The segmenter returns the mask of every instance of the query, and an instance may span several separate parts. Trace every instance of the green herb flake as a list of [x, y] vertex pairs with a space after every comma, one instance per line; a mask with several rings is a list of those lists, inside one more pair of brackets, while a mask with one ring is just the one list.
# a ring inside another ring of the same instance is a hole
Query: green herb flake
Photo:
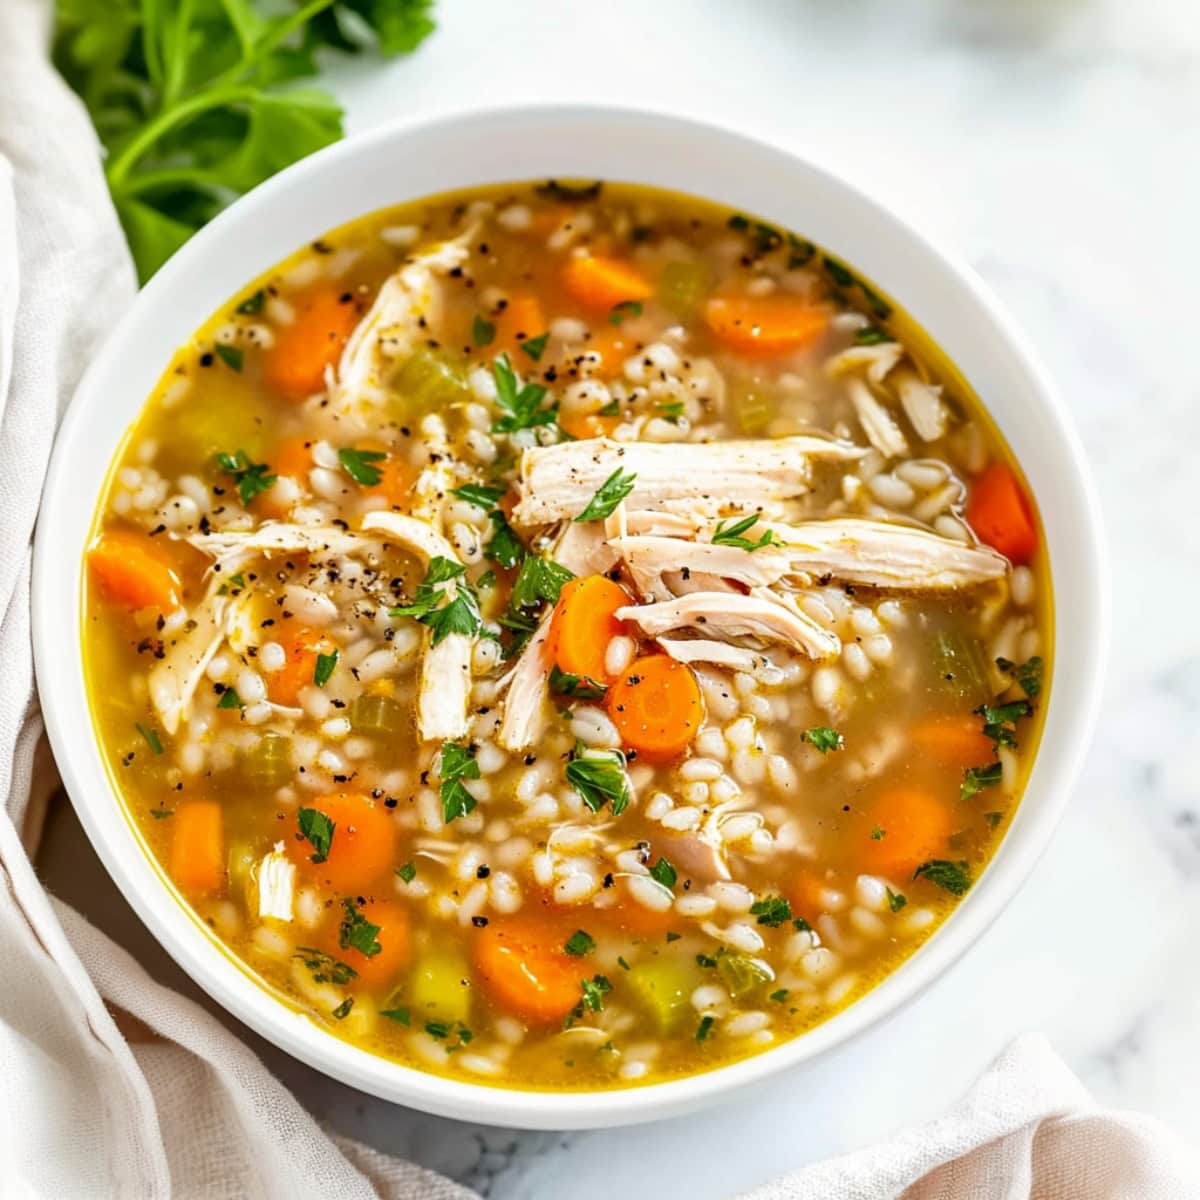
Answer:
[[582, 676], [562, 671], [557, 665], [552, 665], [549, 680], [550, 689], [560, 694], [573, 699], [590, 700], [602, 699], [607, 691], [607, 685], [588, 676]]
[[887, 896], [890, 911], [894, 913], [898, 912], [907, 905], [907, 899], [905, 895], [893, 892], [890, 888], [886, 888]]
[[770, 993], [768, 998], [773, 1002], [780, 1003], [785, 1002], [789, 995], [789, 989], [781, 988]]
[[492, 433], [509, 433], [556, 423], [556, 408], [543, 406], [547, 389], [533, 382], [521, 385], [506, 354], [502, 356], [493, 363], [493, 376], [496, 388], [496, 405], [505, 414], [491, 425]]
[[671, 401], [669, 402], [658, 402], [655, 406], [656, 411], [665, 419], [670, 421], [675, 424], [679, 423], [684, 414], [684, 405], [682, 401]]
[[564, 771], [566, 779], [593, 813], [597, 813], [608, 803], [613, 816], [620, 816], [627, 807], [631, 796], [625, 756], [621, 751], [586, 748], [578, 742]]
[[317, 687], [324, 687], [331, 677], [339, 659], [339, 653], [336, 649], [328, 653], [319, 653], [314, 667], [313, 682]]
[[749, 910], [751, 915], [757, 916], [758, 924], [775, 928], [794, 918], [787, 898], [777, 896], [769, 896], [755, 902]]
[[609, 318], [610, 323], [617, 326], [621, 325], [625, 320], [643, 315], [643, 305], [641, 301], [633, 300], [624, 300], [614, 305], [610, 311]]
[[759, 514], [752, 514], [740, 520], [719, 522], [711, 537], [712, 544], [733, 546], [751, 552], [779, 544], [777, 539], [771, 530], [765, 530], [757, 541], [742, 536], [758, 522]]
[[595, 949], [596, 942], [586, 931], [576, 930], [564, 944], [564, 949], [567, 954], [576, 957], [583, 957]]
[[224, 581], [220, 585], [217, 590], [217, 595], [225, 595], [232, 591], [244, 589], [246, 585], [244, 577], [240, 571], [231, 575]]
[[349, 965], [316, 948], [302, 946], [298, 946], [293, 957], [300, 959], [310, 972], [314, 983], [331, 983], [342, 987], [358, 976], [357, 972]]
[[622, 969], [627, 971], [631, 969], [630, 964], [626, 961], [624, 957], [619, 955], [617, 959], [618, 964]]
[[536, 609], [543, 603], [556, 603], [563, 586], [575, 577], [569, 570], [548, 558], [532, 556], [525, 560], [513, 585], [511, 601], [514, 607], [521, 609]]
[[334, 1018], [341, 1020], [348, 1016], [354, 1005], [354, 997], [348, 997], [331, 1012]]
[[149, 810], [152, 817], [157, 820], [165, 819], [174, 816], [174, 810], [167, 810], [159, 808], [153, 808]]
[[396, 874], [404, 883], [409, 884], [415, 879], [417, 872], [416, 865], [411, 861], [395, 869]]
[[482, 348], [491, 344], [494, 340], [496, 332], [496, 325], [477, 314], [474, 318], [472, 326], [472, 338], [476, 347]]
[[606, 976], [598, 974], [593, 976], [591, 980], [581, 980], [581, 989], [583, 993], [583, 1004], [585, 1008], [593, 1012], [603, 1011], [604, 1005], [603, 997], [613, 990], [611, 983]]
[[481, 483], [471, 482], [452, 489], [451, 494], [477, 507], [490, 511], [505, 494], [506, 488], [497, 486], [489, 486]]
[[715, 968], [717, 965], [717, 958], [703, 953], [697, 953], [695, 956], [696, 963], [703, 968]]
[[603, 417], [620, 417], [620, 405], [618, 401], [614, 399], [597, 411], [597, 415]]
[[244, 351], [237, 347], [223, 343], [214, 343], [214, 350], [217, 356], [234, 371], [241, 372], [244, 364]]
[[618, 467], [597, 490], [581, 513], [573, 519], [578, 523], [607, 518], [633, 490], [636, 482], [636, 474], [626, 472]]
[[349, 448], [338, 449], [338, 460], [343, 468], [355, 482], [364, 487], [374, 487], [382, 481], [382, 472], [372, 464], [384, 461], [388, 457], [385, 451], [359, 450]]
[[238, 304], [235, 310], [239, 315], [256, 315], [263, 310], [266, 296], [265, 290], [260, 288]]
[[870, 832], [871, 839], [878, 841], [883, 839], [886, 835], [886, 830], [879, 826], [874, 826]]
[[235, 709], [242, 709], [244, 705], [235, 689], [231, 687], [225, 687], [221, 693], [217, 704], [217, 708], [226, 710]]
[[381, 953], [382, 947], [377, 939], [381, 927], [368, 921], [352, 900], [347, 898], [343, 902], [345, 914], [339, 927], [339, 945], [344, 949], [353, 948], [369, 958]]
[[533, 338], [528, 338], [520, 343], [520, 349], [535, 362], [540, 361], [548, 343], [550, 333], [545, 333]]
[[389, 1019], [403, 1026], [407, 1027], [411, 1027], [411, 1013], [409, 1008], [405, 1006], [400, 1006], [392, 1008], [379, 1010], [379, 1015]]
[[443, 819], [446, 824], [471, 812], [476, 806], [475, 799], [463, 783], [462, 779], [479, 779], [481, 774], [473, 745], [448, 741], [443, 743], [438, 759], [438, 773], [441, 781], [439, 790]]
[[787, 238], [789, 250], [789, 255], [787, 263], [787, 270], [793, 270], [806, 266], [811, 262], [816, 252], [815, 246], [810, 242], [789, 232]]
[[829, 727], [812, 727], [802, 732], [801, 740], [809, 743], [823, 755], [844, 748], [844, 739], [841, 733]]
[[994, 830], [1001, 824], [1004, 819], [1006, 814], [1001, 811], [990, 811], [984, 814], [990, 828]]
[[234, 454], [218, 453], [216, 459], [218, 466], [235, 481], [240, 500], [243, 506], [248, 506], [255, 497], [272, 486], [278, 477], [274, 474], [269, 473], [268, 465], [253, 463], [245, 451], [239, 448]]
[[672, 931], [668, 931], [665, 936], [665, 940], [668, 944], [681, 939], [682, 935], [679, 933]]
[[525, 559], [527, 551], [524, 544], [513, 530], [502, 512], [497, 509], [489, 512], [489, 519], [492, 525], [492, 535], [484, 549], [485, 558], [507, 569], [513, 568]]
[[960, 795], [962, 800], [969, 800], [986, 788], [997, 785], [1002, 781], [1003, 773], [1003, 768], [999, 760], [986, 765], [968, 768], [964, 770], [963, 781], [960, 787]]
[[317, 864], [325, 862], [330, 851], [336, 825], [326, 814], [315, 808], [299, 807], [297, 815], [298, 824], [301, 836], [312, 845], [315, 852], [311, 857], [312, 863]]
[[792, 918], [792, 924], [794, 929], [801, 932], [812, 932], [812, 925], [803, 917], [798, 916]]
[[869, 325], [856, 331], [853, 342], [860, 346], [868, 346], [893, 342], [895, 340], [886, 330], [874, 325]]
[[437, 645], [452, 633], [476, 636], [483, 625], [475, 592], [465, 577], [465, 567], [451, 559], [435, 555], [430, 561], [425, 578], [418, 587], [412, 604], [389, 609], [391, 617], [410, 616], [432, 630], [432, 644]]
[[160, 755], [164, 752], [164, 749], [157, 731], [154, 727], [149, 727], [145, 726], [140, 723], [135, 723], [135, 728], [148, 745], [153, 754]]
[[830, 276], [839, 287], [851, 287], [857, 282], [854, 276], [846, 267], [836, 260], [828, 256], [823, 256], [823, 265]]
[[677, 880], [678, 874], [676, 868], [664, 857], [660, 856], [656, 862], [649, 868], [649, 876], [669, 890], [673, 890]]
[[710, 1035], [716, 1019], [711, 1015], [706, 1015], [701, 1018], [695, 1034], [695, 1041], [700, 1042], [707, 1040]]
[[924, 878], [946, 891], [956, 896], [961, 896], [970, 888], [971, 882], [968, 864], [964, 861], [931, 860], [920, 865], [913, 874], [913, 879]]

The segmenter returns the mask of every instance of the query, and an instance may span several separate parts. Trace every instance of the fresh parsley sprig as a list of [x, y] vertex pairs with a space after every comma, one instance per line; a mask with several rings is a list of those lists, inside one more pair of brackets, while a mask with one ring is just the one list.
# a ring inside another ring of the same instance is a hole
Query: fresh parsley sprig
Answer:
[[613, 816], [619, 816], [628, 806], [630, 799], [630, 786], [626, 770], [626, 759], [621, 751], [588, 748], [578, 743], [566, 768], [566, 779], [593, 813], [599, 812], [608, 803]]
[[594, 494], [582, 512], [574, 518], [574, 522], [578, 523], [607, 518], [628, 495], [633, 491], [637, 476], [618, 467], [601, 485]]
[[222, 452], [216, 455], [216, 461], [221, 470], [234, 480], [241, 503], [246, 507], [258, 495], [273, 486], [278, 476], [270, 472], [266, 463], [254, 463], [244, 449], [238, 449], [232, 454]]
[[502, 355], [493, 363], [493, 377], [496, 388], [496, 403], [504, 415], [491, 425], [492, 433], [510, 433], [557, 423], [557, 409], [553, 406], [547, 407], [543, 404], [546, 394], [546, 388], [532, 382], [521, 384], [506, 355]]
[[413, 602], [407, 605], [391, 608], [388, 614], [393, 617], [408, 616], [427, 626], [432, 632], [432, 644], [437, 645], [452, 633], [474, 636], [480, 632], [482, 624], [477, 595], [465, 576], [466, 570], [463, 565], [443, 556], [435, 556], [430, 561], [425, 579], [418, 585]]
[[448, 824], [472, 811], [476, 805], [476, 800], [462, 781], [466, 779], [479, 779], [482, 773], [475, 759], [474, 746], [458, 742], [448, 741], [443, 743], [438, 760], [437, 772], [440, 778], [439, 795], [444, 823]]
[[757, 541], [753, 541], [743, 535], [759, 521], [759, 514], [752, 514], [738, 521], [719, 522], [711, 538], [712, 544], [733, 546], [751, 552], [770, 546], [780, 544], [772, 530], [765, 530]]

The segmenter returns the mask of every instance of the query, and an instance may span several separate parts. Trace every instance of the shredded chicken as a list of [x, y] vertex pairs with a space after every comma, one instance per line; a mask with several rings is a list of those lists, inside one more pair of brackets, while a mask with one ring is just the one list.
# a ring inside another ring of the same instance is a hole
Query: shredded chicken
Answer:
[[872, 383], [880, 383], [896, 367], [905, 352], [898, 342], [883, 342], [873, 345], [853, 346], [841, 352], [827, 363], [825, 369], [831, 376], [840, 376], [856, 370], [865, 369], [867, 377]]
[[908, 452], [907, 442], [897, 423], [864, 381], [856, 376], [847, 379], [845, 385], [863, 430], [872, 446], [887, 458], [903, 456]]
[[296, 866], [286, 855], [284, 842], [275, 842], [273, 850], [264, 856], [257, 869], [258, 911], [260, 917], [289, 921], [293, 918]]
[[148, 686], [150, 700], [166, 732], [174, 736], [182, 721], [190, 717], [191, 703], [208, 665], [226, 638], [225, 620], [227, 605], [225, 598], [217, 595], [219, 580], [213, 579], [201, 604], [193, 611], [191, 629], [168, 647], [162, 659], [156, 662], [149, 673]]
[[565, 525], [552, 552], [553, 559], [576, 576], [605, 573], [617, 562], [617, 554], [606, 541], [606, 529], [597, 521], [581, 523], [570, 522]]
[[791, 571], [802, 585], [825, 576], [844, 583], [916, 590], [939, 590], [966, 587], [1002, 577], [1007, 569], [1007, 559], [986, 546], [964, 544], [917, 527], [885, 522], [851, 518], [813, 521], [793, 525], [771, 524], [772, 531], [784, 544], [782, 551], [789, 559]]
[[194, 547], [214, 557], [213, 572], [227, 578], [238, 571], [255, 557], [285, 553], [330, 554], [348, 554], [362, 549], [362, 539], [355, 534], [333, 525], [304, 525], [288, 522], [268, 522], [249, 532], [231, 531], [192, 535], [187, 539]]
[[666, 831], [654, 835], [655, 849], [689, 877], [704, 883], [730, 880], [732, 875], [724, 857], [723, 843], [708, 836], [703, 832], [675, 833]]
[[[638, 589], [644, 597], [657, 601], [668, 600], [684, 591], [703, 590], [689, 586], [697, 576], [736, 581], [750, 588], [770, 585], [788, 573], [788, 558], [779, 550], [771, 546], [752, 552], [736, 546], [657, 536], [612, 537], [609, 543], [622, 559]], [[672, 581], [685, 587], [671, 586]]]
[[[430, 631], [425, 632], [425, 647], [417, 705], [418, 732], [422, 740], [446, 740], [464, 737], [468, 728], [468, 708], [471, 685], [471, 661], [475, 638], [465, 634], [451, 633], [434, 645]], [[455, 562], [459, 561], [450, 543], [426, 523], [405, 515], [391, 512], [371, 512], [363, 519], [362, 528], [366, 531], [378, 531], [418, 556], [427, 564], [433, 557], [443, 557]]]
[[497, 738], [502, 746], [512, 752], [522, 751], [539, 741], [545, 726], [545, 703], [551, 666], [549, 647], [549, 631], [552, 612], [548, 612], [522, 652], [515, 666], [499, 684], [505, 691], [503, 716]]
[[889, 383], [896, 390], [905, 413], [916, 432], [925, 441], [936, 441], [945, 435], [949, 416], [942, 398], [942, 387], [926, 383], [910, 368], [906, 366], [897, 369], [892, 373]]
[[860, 458], [865, 451], [849, 443], [812, 436], [796, 436], [771, 440], [668, 444], [642, 442], [620, 443], [604, 438], [581, 440], [525, 450], [521, 462], [521, 499], [513, 513], [514, 523], [524, 526], [547, 524], [579, 515], [600, 487], [618, 468], [637, 476], [627, 502], [631, 508], [662, 505], [674, 500], [754, 509], [765, 502], [800, 496], [808, 490], [813, 459], [824, 458], [845, 461]]
[[768, 661], [762, 654], [748, 648], [706, 638], [678, 638], [658, 637], [657, 642], [662, 650], [678, 661], [690, 665], [696, 663], [707, 663], [734, 671], [754, 674]]
[[781, 642], [814, 658], [832, 657], [840, 652], [840, 639], [765, 587], [748, 594], [702, 592], [648, 605], [627, 606], [616, 611], [617, 618], [635, 623], [649, 636], [656, 637], [681, 629], [694, 629], [714, 639], [751, 638], [759, 642]]

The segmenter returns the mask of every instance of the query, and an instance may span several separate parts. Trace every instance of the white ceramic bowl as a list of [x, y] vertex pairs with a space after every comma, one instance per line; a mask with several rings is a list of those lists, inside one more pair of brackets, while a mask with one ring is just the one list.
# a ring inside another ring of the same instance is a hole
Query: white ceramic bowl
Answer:
[[[34, 636], [38, 682], [53, 750], [82, 824], [125, 897], [170, 953], [204, 989], [257, 1032], [311, 1065], [364, 1091], [434, 1113], [513, 1127], [578, 1128], [627, 1123], [686, 1112], [829, 1050], [913, 999], [975, 940], [1016, 892], [1049, 840], [1069, 797], [1097, 710], [1107, 630], [1107, 579], [1103, 568], [1098, 509], [1077, 440], [1043, 367], [976, 276], [892, 215], [885, 206], [805, 159], [725, 129], [668, 116], [609, 108], [544, 106], [490, 111], [394, 125], [340, 143], [284, 171], [237, 203], [187, 244], [145, 287], [84, 378], [59, 433], [38, 528], [34, 574]], [[949, 920], [914, 956], [857, 1003], [809, 1033], [750, 1059], [686, 1079], [609, 1092], [530, 1092], [440, 1078], [384, 1060], [339, 1040], [267, 994], [165, 890], [157, 869], [142, 851], [108, 780], [90, 725], [80, 648], [82, 555], [97, 498], [111, 459], [175, 348], [247, 281], [328, 229], [382, 206], [466, 186], [555, 176], [635, 181], [709, 198], [809, 236], [893, 295], [953, 359], [988, 407], [1027, 473], [1045, 522], [1056, 602], [1053, 684], [1042, 743], [1023, 802], [992, 863]]]

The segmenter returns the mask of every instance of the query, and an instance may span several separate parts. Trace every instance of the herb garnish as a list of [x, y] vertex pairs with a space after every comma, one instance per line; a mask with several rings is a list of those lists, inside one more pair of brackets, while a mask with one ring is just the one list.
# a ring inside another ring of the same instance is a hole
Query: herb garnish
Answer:
[[635, 300], [625, 300], [613, 305], [609, 315], [609, 320], [611, 324], [619, 326], [627, 319], [642, 315], [643, 309], [642, 302]]
[[456, 1023], [431, 1020], [425, 1024], [425, 1032], [437, 1040], [442, 1041], [448, 1040], [452, 1033], [456, 1033], [457, 1041], [447, 1044], [446, 1049], [449, 1054], [462, 1048], [473, 1040], [474, 1034], [467, 1026], [460, 1022]]
[[907, 903], [907, 899], [905, 895], [893, 892], [890, 888], [886, 888], [889, 907], [891, 912], [896, 913], [905, 907]]
[[313, 682], [317, 687], [323, 687], [329, 680], [339, 660], [339, 651], [335, 649], [328, 653], [319, 653], [314, 667]]
[[135, 723], [135, 729], [146, 742], [153, 754], [157, 755], [161, 755], [164, 751], [159, 735], [154, 727], [148, 727], [139, 723]]
[[871, 829], [870, 834], [871, 839], [876, 841], [881, 840], [886, 836], [886, 830], [877, 825]]
[[1039, 656], [1034, 656], [1019, 666], [1006, 658], [998, 657], [995, 661], [997, 667], [1000, 671], [1013, 677], [1029, 699], [1033, 699], [1041, 692], [1044, 674], [1044, 660]]
[[986, 788], [993, 786], [1001, 782], [1003, 774], [1002, 762], [996, 761], [990, 764], [965, 769], [963, 781], [960, 787], [960, 795], [962, 800], [969, 800]]
[[505, 414], [491, 425], [492, 433], [509, 433], [556, 423], [556, 407], [542, 407], [547, 389], [531, 381], [521, 386], [506, 354], [501, 356], [493, 363], [493, 376], [496, 387], [496, 404]]
[[394, 1008], [378, 1010], [380, 1015], [407, 1027], [411, 1025], [411, 1014], [409, 1008], [405, 1006], [399, 1006]]
[[480, 348], [485, 347], [494, 341], [496, 330], [495, 324], [476, 314], [473, 320], [472, 329], [472, 336], [475, 346]]
[[534, 361], [539, 362], [549, 341], [549, 333], [544, 333], [536, 337], [526, 339], [520, 343], [520, 349]]
[[353, 967], [316, 948], [302, 946], [298, 946], [293, 957], [300, 959], [309, 970], [315, 983], [332, 983], [340, 986], [357, 977], [357, 973]]
[[217, 704], [217, 708], [226, 710], [235, 709], [240, 709], [245, 707], [236, 690], [232, 687], [225, 687], [221, 694]]
[[802, 732], [801, 740], [809, 743], [823, 755], [829, 752], [844, 748], [844, 739], [841, 733], [829, 727], [812, 727]]
[[706, 1015], [701, 1018], [696, 1031], [695, 1038], [696, 1042], [704, 1042], [709, 1036], [715, 1021], [713, 1015]]
[[649, 869], [649, 876], [669, 890], [673, 890], [678, 876], [676, 868], [664, 857], [660, 856], [657, 861]]
[[630, 790], [625, 756], [621, 751], [589, 748], [577, 743], [566, 769], [566, 779], [593, 813], [599, 812], [608, 802], [613, 816], [619, 816], [629, 806]]
[[717, 958], [703, 953], [697, 953], [695, 956], [696, 963], [703, 968], [715, 968], [717, 965]]
[[494, 509], [488, 514], [493, 528], [492, 536], [484, 547], [484, 557], [509, 570], [525, 559], [527, 551], [524, 544], [513, 530], [503, 513], [498, 509]]
[[410, 616], [429, 627], [432, 632], [432, 642], [435, 646], [451, 634], [477, 635], [482, 625], [482, 620], [475, 591], [465, 577], [465, 567], [451, 559], [435, 555], [430, 561], [425, 579], [419, 584], [412, 604], [393, 608], [388, 611], [391, 617]]
[[314, 808], [300, 807], [297, 816], [300, 833], [314, 848], [315, 852], [310, 858], [315, 865], [325, 862], [330, 851], [336, 825], [326, 814]]
[[338, 458], [341, 465], [354, 481], [364, 487], [373, 487], [379, 484], [382, 478], [382, 472], [372, 464], [386, 460], [388, 456], [386, 452], [373, 450], [358, 450], [350, 448], [338, 449]]
[[453, 489], [451, 494], [477, 507], [490, 511], [503, 496], [507, 490], [503, 487], [496, 487], [474, 482], [470, 482]]
[[244, 577], [240, 571], [231, 575], [221, 583], [217, 590], [218, 595], [227, 595], [231, 590], [244, 589], [246, 585]]
[[781, 1003], [785, 1001], [789, 994], [789, 989], [781, 988], [769, 994], [768, 999], [777, 1003]]
[[570, 571], [548, 558], [532, 555], [525, 557], [513, 586], [505, 613], [500, 619], [500, 624], [512, 632], [513, 637], [505, 656], [510, 657], [518, 653], [536, 629], [539, 615], [544, 604], [556, 603], [563, 585], [574, 577]]
[[965, 861], [931, 860], [920, 865], [913, 874], [913, 879], [924, 877], [934, 884], [956, 896], [961, 896], [970, 888], [971, 882], [968, 865]]
[[332, 1016], [339, 1020], [344, 1019], [352, 1010], [355, 1002], [353, 997], [346, 997], [336, 1008], [332, 1010]]
[[759, 514], [752, 514], [738, 521], [719, 522], [712, 535], [711, 542], [715, 545], [729, 545], [751, 552], [779, 543], [773, 532], [769, 530], [764, 531], [757, 542], [742, 536], [759, 521]]
[[216, 454], [216, 460], [220, 468], [234, 479], [241, 502], [245, 507], [259, 494], [268, 489], [275, 483], [277, 475], [269, 473], [268, 464], [257, 464], [252, 462], [244, 450], [238, 449], [234, 454], [220, 453]]
[[411, 861], [395, 869], [396, 875], [406, 884], [411, 883], [416, 876], [417, 872], [416, 865]]
[[886, 330], [874, 325], [869, 325], [856, 331], [854, 338], [855, 345], [867, 346], [893, 342], [895, 340]]
[[352, 900], [348, 898], [342, 901], [346, 913], [339, 927], [339, 945], [344, 949], [352, 947], [369, 958], [381, 953], [382, 947], [377, 939], [381, 927], [368, 921]]
[[234, 371], [241, 372], [244, 364], [244, 353], [241, 348], [219, 342], [214, 344], [214, 351], [221, 360]]
[[993, 740], [997, 747], [1003, 746], [1013, 748], [1017, 746], [1015, 731], [1017, 721], [1032, 714], [1033, 709], [1028, 700], [1018, 700], [1000, 705], [982, 704], [972, 712], [983, 718], [983, 734]]
[[582, 676], [561, 671], [556, 664], [551, 667], [549, 685], [553, 691], [573, 699], [594, 700], [603, 698], [607, 691], [607, 685], [588, 676]]
[[754, 902], [749, 911], [758, 918], [757, 924], [775, 928], [792, 919], [792, 913], [789, 901], [785, 897], [775, 896], [770, 896]]
[[255, 315], [261, 312], [265, 303], [265, 290], [260, 288], [237, 305], [235, 311], [241, 315]]
[[618, 467], [599, 487], [582, 512], [573, 519], [577, 523], [607, 518], [625, 498], [633, 491], [636, 480], [636, 473], [627, 472]]
[[577, 957], [583, 957], [595, 949], [595, 941], [586, 931], [576, 930], [565, 943], [564, 948], [567, 954]]
[[464, 784], [462, 779], [479, 779], [482, 774], [474, 756], [474, 749], [470, 744], [448, 741], [443, 743], [438, 762], [438, 774], [441, 780], [439, 791], [443, 819], [446, 824], [471, 812], [476, 807], [476, 801]]

